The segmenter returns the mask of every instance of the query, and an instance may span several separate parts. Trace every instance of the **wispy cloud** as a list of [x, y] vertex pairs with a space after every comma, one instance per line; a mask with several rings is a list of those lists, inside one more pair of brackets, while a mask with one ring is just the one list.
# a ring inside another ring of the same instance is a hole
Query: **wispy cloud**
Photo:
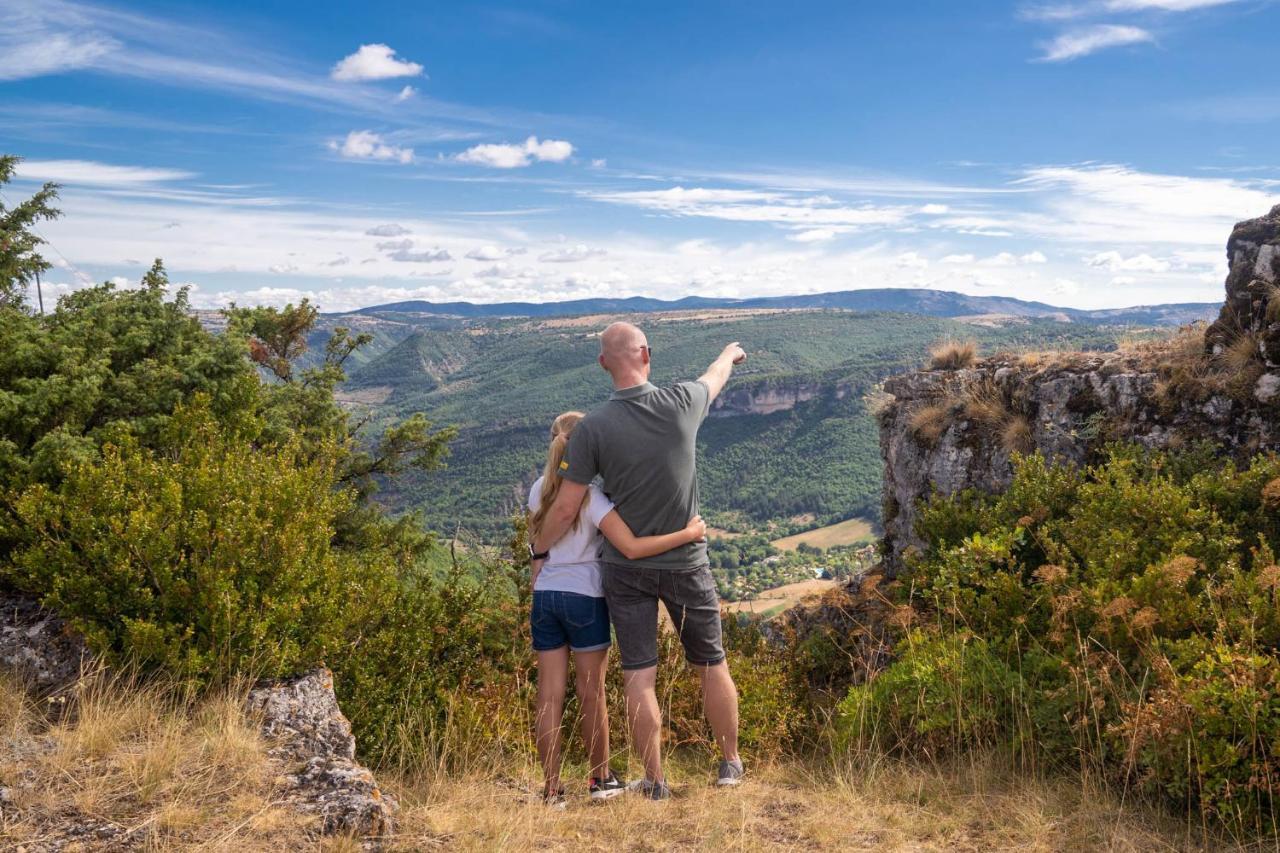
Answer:
[[826, 228], [854, 229], [901, 224], [911, 215], [913, 209], [901, 206], [850, 205], [841, 203], [828, 196], [739, 189], [678, 186], [659, 190], [583, 191], [584, 196], [600, 201], [643, 208], [674, 216], [715, 218], [728, 221], [769, 223], [801, 229]]
[[29, 180], [50, 181], [66, 184], [82, 184], [112, 187], [132, 187], [194, 177], [195, 173], [182, 170], [160, 168], [114, 165], [91, 161], [77, 160], [22, 160], [16, 170], [16, 177]]
[[1154, 36], [1148, 31], [1139, 27], [1124, 25], [1101, 24], [1067, 31], [1042, 45], [1042, 54], [1038, 59], [1043, 62], [1061, 62], [1074, 60], [1106, 49], [1136, 44], [1154, 42]]
[[1181, 13], [1235, 4], [1243, 0], [1096, 0], [1091, 2], [1040, 4], [1026, 6], [1021, 9], [1021, 17], [1033, 20], [1056, 21], [1076, 19], [1084, 17], [1131, 13]]

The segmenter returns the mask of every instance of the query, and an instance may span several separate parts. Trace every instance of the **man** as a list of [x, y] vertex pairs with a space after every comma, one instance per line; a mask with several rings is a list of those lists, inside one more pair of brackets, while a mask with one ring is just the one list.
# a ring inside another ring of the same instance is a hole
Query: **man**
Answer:
[[[560, 472], [564, 482], [534, 547], [536, 552], [546, 552], [574, 522], [590, 481], [599, 475], [620, 516], [638, 537], [679, 531], [699, 511], [695, 454], [696, 432], [736, 365], [746, 358], [738, 342], [728, 345], [700, 379], [660, 389], [648, 382], [652, 352], [642, 331], [630, 323], [613, 323], [602, 333], [599, 363], [610, 374], [615, 389], [608, 402], [588, 414], [573, 431]], [[719, 601], [710, 571], [705, 540], [646, 559], [628, 560], [606, 541], [602, 553], [603, 585], [621, 656], [629, 727], [646, 772], [638, 789], [655, 800], [671, 795], [663, 775], [660, 746], [661, 714], [656, 695], [658, 602], [661, 598], [678, 632], [688, 660], [701, 677], [705, 713], [722, 754], [717, 785], [738, 785], [744, 770], [737, 750], [739, 698], [723, 652]]]

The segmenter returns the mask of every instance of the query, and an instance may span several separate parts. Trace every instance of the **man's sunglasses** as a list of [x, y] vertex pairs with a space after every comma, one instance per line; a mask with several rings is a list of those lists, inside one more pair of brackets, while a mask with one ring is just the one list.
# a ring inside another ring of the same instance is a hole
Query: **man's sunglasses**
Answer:
[[654, 353], [654, 351], [652, 347], [646, 344], [647, 345], [640, 345], [639, 348], [646, 351], [651, 360]]

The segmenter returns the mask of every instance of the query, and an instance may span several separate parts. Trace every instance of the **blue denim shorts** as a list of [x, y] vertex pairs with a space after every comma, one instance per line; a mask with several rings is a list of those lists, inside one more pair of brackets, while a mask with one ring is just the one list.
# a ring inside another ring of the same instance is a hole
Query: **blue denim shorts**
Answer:
[[564, 591], [544, 590], [534, 592], [531, 611], [532, 644], [535, 651], [549, 651], [567, 646], [575, 652], [595, 651], [607, 648], [612, 644], [608, 609], [605, 599]]

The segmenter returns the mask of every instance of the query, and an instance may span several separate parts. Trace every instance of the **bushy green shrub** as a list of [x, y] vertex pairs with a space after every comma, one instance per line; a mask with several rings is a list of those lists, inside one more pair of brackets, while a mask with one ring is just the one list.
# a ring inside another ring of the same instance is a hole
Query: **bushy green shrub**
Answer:
[[183, 409], [163, 428], [156, 450], [143, 449], [128, 433], [105, 445], [99, 459], [69, 465], [58, 487], [34, 484], [15, 496], [14, 509], [23, 544], [13, 555], [12, 572], [21, 587], [42, 590], [45, 603], [71, 620], [98, 650], [200, 681], [242, 670], [277, 676], [312, 664], [343, 639], [353, 597], [378, 586], [387, 566], [368, 566], [331, 548], [334, 517], [349, 506], [351, 495], [333, 489], [335, 454], [303, 457], [296, 443], [278, 449], [260, 448], [217, 423], [205, 400]]
[[984, 639], [961, 633], [938, 634], [913, 631], [905, 637], [896, 663], [870, 682], [852, 687], [838, 708], [836, 740], [846, 748], [872, 746], [893, 750], [918, 751], [934, 756], [956, 748], [976, 747], [992, 742], [1012, 723], [1014, 703], [1020, 682], [1006, 664], [994, 655]]
[[[1017, 459], [1012, 486], [998, 497], [965, 492], [923, 506], [918, 530], [929, 543], [898, 586], [912, 626], [898, 659], [868, 687], [851, 692], [846, 708], [900, 718], [898, 691], [923, 693], [929, 677], [953, 667], [958, 643], [981, 642], [1008, 679], [1016, 703], [1002, 725], [1010, 743], [1055, 762], [1088, 762], [1236, 825], [1273, 824], [1274, 756], [1280, 745], [1274, 717], [1280, 702], [1280, 609], [1275, 605], [1280, 579], [1275, 553], [1280, 541], [1280, 517], [1267, 490], [1280, 474], [1280, 459], [1265, 454], [1242, 467], [1216, 457], [1208, 447], [1165, 453], [1115, 445], [1097, 464], [1085, 467], [1054, 466], [1037, 456]], [[946, 696], [974, 704], [970, 718], [996, 720], [980, 699], [955, 690]], [[958, 746], [974, 739], [964, 727], [933, 727]]]

